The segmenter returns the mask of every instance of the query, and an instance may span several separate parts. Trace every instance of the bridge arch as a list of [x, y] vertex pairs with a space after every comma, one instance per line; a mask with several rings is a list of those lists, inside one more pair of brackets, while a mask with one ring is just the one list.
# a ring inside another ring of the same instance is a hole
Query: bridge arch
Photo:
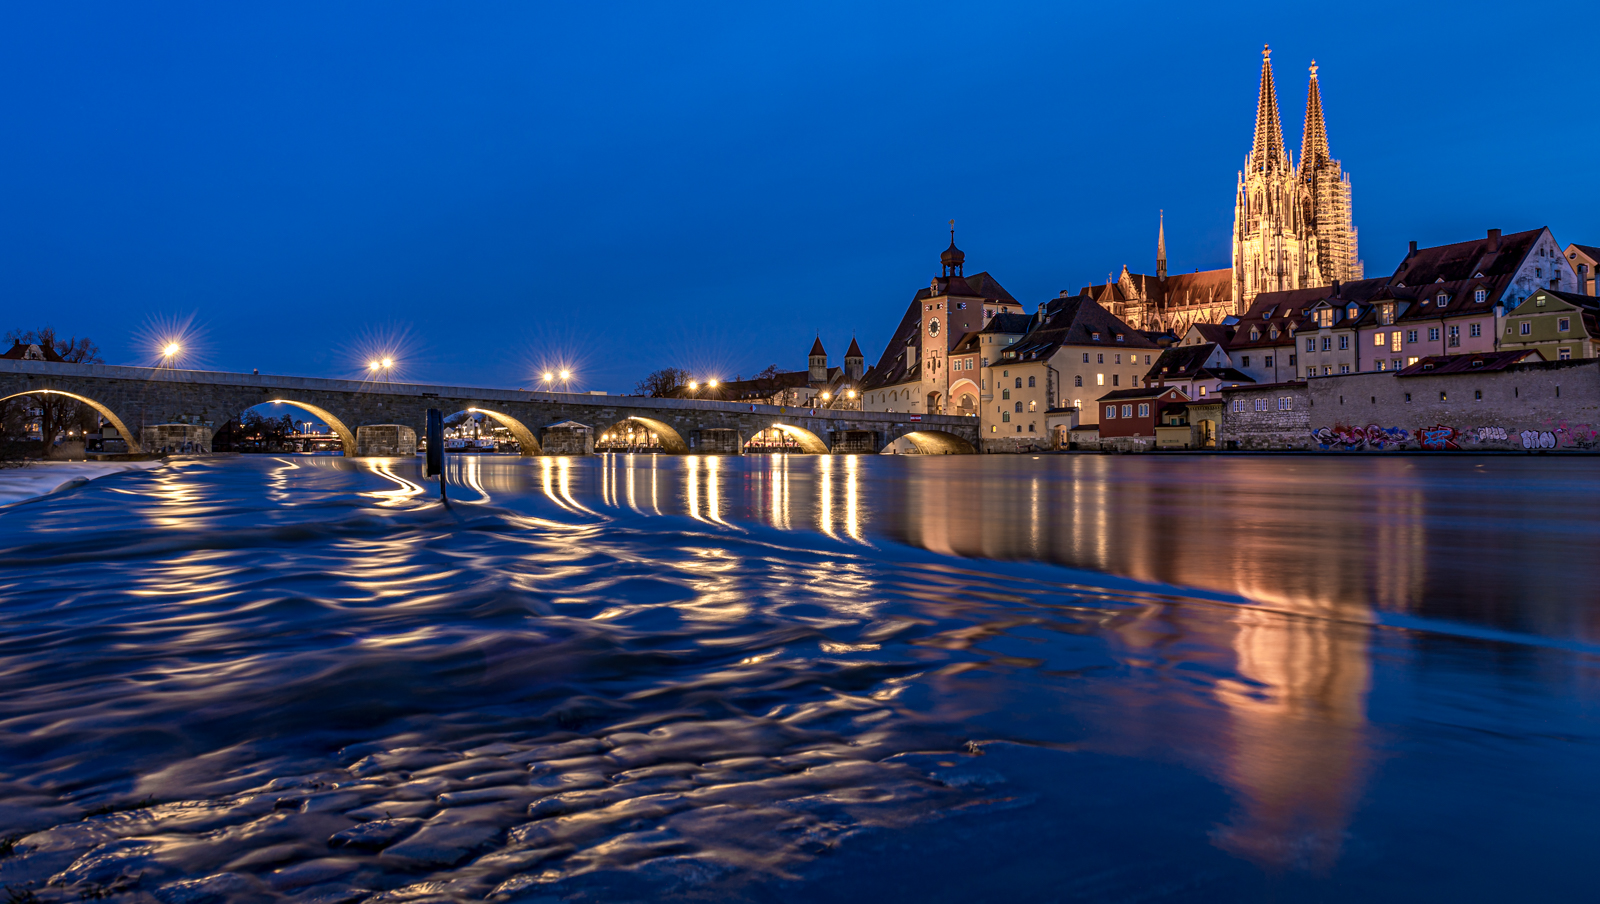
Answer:
[[[825, 441], [814, 433], [799, 426], [777, 422], [772, 422], [762, 429], [770, 429], [778, 431], [792, 439], [797, 443], [802, 453], [813, 454], [827, 454], [831, 451]], [[752, 436], [745, 442], [746, 446], [756, 438]]]
[[525, 424], [510, 415], [490, 409], [477, 407], [470, 407], [462, 410], [469, 412], [485, 414], [509, 430], [518, 443], [523, 456], [537, 456], [543, 453], [542, 447], [537, 438]]
[[602, 430], [596, 432], [597, 437], [604, 434], [616, 432], [619, 427], [623, 427], [631, 423], [644, 426], [655, 434], [663, 452], [674, 454], [686, 454], [690, 452], [687, 442], [677, 430], [660, 420], [634, 415], [630, 415]]
[[344, 456], [348, 458], [355, 458], [358, 454], [355, 434], [345, 423], [324, 408], [308, 403], [288, 398], [277, 398], [260, 404], [285, 404], [297, 407], [316, 416], [329, 426], [340, 439]]
[[[48, 389], [35, 389], [16, 393], [0, 398], [0, 402], [31, 395], [44, 395], [48, 394], [66, 396], [88, 405], [114, 426], [127, 444], [129, 453], [142, 454], [141, 438], [136, 438], [117, 415], [104, 405], [88, 397], [60, 390]], [[48, 453], [48, 439], [46, 452]]]
[[971, 442], [955, 434], [936, 430], [921, 430], [906, 433], [899, 437], [908, 440], [919, 454], [976, 454], [977, 450]]

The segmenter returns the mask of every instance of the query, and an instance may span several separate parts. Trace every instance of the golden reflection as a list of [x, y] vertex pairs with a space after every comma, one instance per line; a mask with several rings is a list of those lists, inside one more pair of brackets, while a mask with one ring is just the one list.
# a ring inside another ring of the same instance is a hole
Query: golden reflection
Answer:
[[817, 513], [818, 511], [818, 524], [823, 533], [831, 538], [838, 539], [833, 524], [833, 492], [832, 488], [833, 464], [832, 456], [825, 456], [819, 459], [819, 491]]
[[386, 507], [391, 507], [403, 504], [412, 497], [420, 495], [426, 492], [424, 487], [397, 474], [393, 468], [393, 460], [386, 458], [364, 458], [355, 460], [376, 475], [396, 485], [394, 489], [369, 492], [362, 495], [379, 500], [378, 505]]
[[856, 542], [865, 543], [862, 533], [859, 500], [859, 490], [860, 466], [858, 457], [850, 454], [845, 460], [846, 483], [845, 512], [845, 531]]
[[556, 486], [555, 464], [550, 457], [540, 457], [541, 488], [545, 496], [552, 502], [565, 511], [577, 513], [558, 493]]
[[686, 500], [689, 516], [696, 520], [709, 523], [699, 512], [699, 456], [688, 456], [685, 461], [687, 479], [686, 484]]
[[706, 461], [707, 471], [707, 515], [711, 521], [722, 526], [737, 529], [723, 519], [721, 512], [722, 503], [720, 490], [722, 461], [721, 456], [709, 456]]
[[573, 495], [571, 489], [572, 463], [570, 458], [564, 456], [559, 459], [559, 488], [562, 495], [574, 511], [598, 516], [598, 513], [579, 503]]
[[490, 495], [483, 485], [481, 475], [481, 461], [479, 455], [462, 455], [457, 456], [459, 468], [462, 473], [462, 479], [465, 484], [479, 494], [479, 500], [459, 500], [466, 504], [484, 504], [490, 502]]

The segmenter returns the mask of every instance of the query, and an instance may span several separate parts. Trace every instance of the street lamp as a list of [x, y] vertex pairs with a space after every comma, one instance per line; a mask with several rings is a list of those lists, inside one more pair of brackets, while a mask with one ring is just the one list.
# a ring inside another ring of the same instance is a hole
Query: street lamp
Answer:
[[570, 392], [570, 382], [572, 374], [567, 370], [560, 370], [559, 377], [563, 384], [563, 392]]
[[180, 344], [173, 342], [166, 345], [163, 349], [163, 360], [170, 360], [179, 354], [182, 350]]
[[698, 390], [699, 383], [695, 381], [691, 381], [688, 385], [688, 388], [692, 395]]

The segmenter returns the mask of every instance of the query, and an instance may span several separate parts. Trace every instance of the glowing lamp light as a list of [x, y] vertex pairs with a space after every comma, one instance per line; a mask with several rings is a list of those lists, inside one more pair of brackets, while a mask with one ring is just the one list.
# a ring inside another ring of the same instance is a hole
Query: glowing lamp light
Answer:
[[831, 398], [831, 394], [825, 391], [821, 393], [822, 400], [827, 401]]
[[554, 376], [551, 372], [546, 372], [542, 374], [542, 379], [544, 382], [548, 382], [552, 380]]
[[176, 343], [168, 343], [163, 350], [163, 357], [170, 358], [176, 356], [181, 351], [181, 347]]
[[719, 381], [716, 379], [711, 379], [707, 381], [708, 388], [715, 388], [719, 385]]
[[560, 378], [564, 381], [569, 380], [571, 376], [570, 372], [566, 370], [562, 370], [560, 373]]
[[696, 391], [698, 388], [698, 382], [691, 381], [688, 385], [689, 391]]
[[851, 399], [856, 398], [857, 392], [852, 389], [847, 392], [847, 397]]
[[369, 370], [376, 371], [381, 367], [380, 361], [370, 361], [368, 367], [369, 365]]
[[382, 367], [387, 368], [392, 367], [393, 363], [392, 359], [388, 358], [384, 358], [381, 362]]

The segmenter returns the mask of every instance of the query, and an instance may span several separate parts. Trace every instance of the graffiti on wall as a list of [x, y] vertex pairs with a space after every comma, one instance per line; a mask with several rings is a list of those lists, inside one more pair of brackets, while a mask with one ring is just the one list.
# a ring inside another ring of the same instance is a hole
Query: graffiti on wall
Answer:
[[1474, 442], [1480, 443], [1494, 441], [1508, 441], [1508, 434], [1503, 427], [1485, 427], [1476, 427], [1467, 434]]
[[1418, 433], [1420, 444], [1423, 449], [1434, 451], [1458, 450], [1457, 431], [1452, 427], [1439, 425], [1419, 429]]
[[1520, 437], [1524, 449], [1554, 449], [1557, 444], [1556, 435], [1548, 431], [1544, 432], [1530, 430], [1521, 432]]
[[1574, 425], [1564, 420], [1558, 422], [1551, 420], [1545, 422], [1545, 430], [1540, 432], [1549, 432], [1555, 439], [1557, 448], [1594, 449], [1600, 446], [1600, 430], [1589, 424]]
[[1322, 427], [1312, 431], [1312, 437], [1322, 450], [1358, 450], [1369, 447], [1375, 450], [1382, 450], [1389, 447], [1400, 448], [1411, 438], [1410, 432], [1403, 428], [1393, 427], [1387, 428], [1372, 424], [1362, 427], [1336, 423], [1333, 427]]

